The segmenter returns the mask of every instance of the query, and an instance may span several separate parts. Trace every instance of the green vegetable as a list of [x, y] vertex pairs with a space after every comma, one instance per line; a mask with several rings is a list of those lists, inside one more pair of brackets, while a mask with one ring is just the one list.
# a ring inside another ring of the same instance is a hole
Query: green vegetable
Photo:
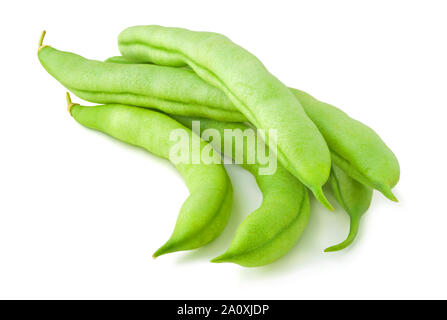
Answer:
[[365, 185], [378, 190], [391, 200], [398, 201], [390, 190], [399, 182], [400, 170], [398, 160], [392, 152], [378, 135], [371, 128], [360, 122], [350, 117], [345, 113], [339, 109], [329, 104], [319, 101], [308, 94], [302, 91], [295, 89], [290, 89], [302, 103], [307, 113], [317, 126], [328, 144], [331, 151], [332, 162], [341, 168], [350, 176]]
[[[254, 175], [263, 196], [262, 204], [241, 223], [231, 244], [226, 252], [216, 258], [211, 262], [230, 262], [249, 267], [259, 267], [273, 262], [286, 255], [299, 239], [308, 222], [310, 211], [306, 185], [325, 206], [332, 209], [322, 190], [326, 180], [337, 201], [350, 216], [350, 229], [345, 241], [324, 250], [330, 252], [341, 250], [352, 244], [358, 233], [361, 218], [370, 206], [374, 188], [380, 191], [389, 199], [397, 201], [391, 189], [399, 182], [400, 172], [399, 164], [394, 154], [371, 128], [351, 118], [338, 108], [320, 101], [302, 91], [286, 87], [268, 71], [257, 58], [225, 37], [219, 34], [156, 26], [136, 26], [124, 30], [119, 37], [119, 45], [122, 56], [109, 58], [105, 62], [90, 60], [69, 52], [62, 52], [43, 44], [44, 31], [39, 42], [38, 57], [43, 67], [68, 89], [83, 99], [105, 105], [86, 107], [73, 103], [67, 92], [68, 111], [82, 125], [105, 133], [130, 144], [141, 147], [170, 161], [184, 178], [190, 194], [182, 206], [173, 232], [169, 240], [154, 253], [154, 257], [173, 252], [198, 248], [214, 240], [223, 230], [228, 220], [232, 205], [232, 186], [218, 152], [239, 161], [242, 154], [242, 166]], [[226, 140], [229, 129], [241, 138], [249, 130], [259, 128], [263, 139], [252, 136], [251, 143], [258, 144], [264, 140], [273, 150], [262, 144], [262, 149], [248, 149], [252, 144]], [[274, 149], [281, 163], [272, 174], [264, 175], [260, 172], [271, 165], [261, 160], [259, 153], [270, 154]], [[199, 163], [193, 151], [181, 162], [174, 161], [172, 151], [180, 145], [190, 151], [197, 146], [202, 156]], [[172, 134], [179, 130], [188, 140], [175, 141]], [[200, 121], [200, 130], [191, 124], [195, 121]], [[212, 162], [203, 162], [203, 153], [207, 156]], [[157, 109], [165, 113], [148, 110], [143, 108]], [[279, 136], [270, 132], [274, 128]]]
[[[186, 163], [173, 164], [184, 179], [190, 192], [180, 211], [174, 231], [169, 240], [159, 249], [155, 252], [154, 257], [171, 252], [194, 249], [202, 246], [214, 240], [223, 230], [228, 220], [232, 205], [232, 188], [231, 183], [222, 164], [193, 164], [190, 156]], [[68, 107], [70, 112], [76, 121], [85, 126], [105, 133], [130, 144], [141, 147], [160, 157], [169, 159], [170, 150], [175, 143], [170, 139], [170, 135], [173, 130], [180, 129], [187, 131], [191, 142], [194, 133], [166, 115], [153, 111], [141, 108], [114, 104], [86, 107], [72, 103], [67, 93]], [[200, 151], [206, 147], [207, 143], [197, 137], [200, 141]]]
[[330, 154], [326, 143], [315, 125], [308, 117], [300, 104], [288, 88], [272, 75], [256, 57], [220, 34], [190, 31], [185, 29], [156, 26], [136, 26], [124, 30], [119, 36], [119, 47], [122, 55], [137, 61], [148, 62], [175, 67], [188, 65], [196, 72], [198, 76], [224, 92], [243, 115], [259, 129], [263, 129], [267, 142], [271, 134], [269, 130], [277, 130], [276, 146], [278, 158], [286, 169], [294, 175], [313, 192], [317, 199], [327, 207], [333, 209], [323, 194], [322, 187], [328, 179], [331, 165]]
[[[200, 121], [200, 134], [209, 129], [215, 129], [219, 134], [220, 140], [213, 140], [209, 143], [217, 150], [234, 158], [236, 154], [243, 155], [243, 163], [240, 165], [253, 174], [263, 195], [263, 200], [261, 206], [249, 215], [245, 219], [238, 228], [235, 236], [228, 250], [222, 255], [212, 260], [212, 262], [232, 262], [247, 267], [259, 267], [273, 262], [286, 255], [299, 239], [307, 224], [310, 211], [307, 191], [302, 184], [283, 167], [279, 163], [276, 172], [272, 175], [261, 175], [259, 170], [266, 166], [260, 163], [258, 155], [254, 155], [255, 163], [249, 164], [246, 144], [237, 144], [233, 141], [231, 150], [223, 147], [229, 141], [224, 141], [224, 130], [229, 129], [242, 133], [251, 128], [244, 124], [220, 122], [208, 119], [199, 119], [174, 116], [176, 120], [188, 127], [192, 128], [192, 121]], [[259, 143], [255, 138], [254, 143]]]
[[324, 252], [332, 252], [341, 250], [352, 244], [356, 237], [357, 236], [360, 220], [362, 216], [368, 209], [372, 200], [373, 190], [370, 188], [358, 182], [350, 177], [341, 169], [334, 164], [333, 163], [329, 183], [338, 203], [343, 207], [350, 217], [350, 230], [348, 236], [345, 241], [337, 245], [327, 248]]
[[[327, 143], [331, 153], [332, 161], [355, 179], [368, 186], [377, 189], [390, 199], [397, 202], [397, 200], [390, 190], [396, 185], [399, 180], [400, 172], [399, 164], [396, 157], [379, 136], [371, 128], [360, 122], [350, 117], [344, 112], [336, 107], [318, 100], [306, 93], [297, 89], [289, 88], [299, 101], [310, 118], [317, 126]], [[107, 59], [108, 62], [132, 64], [132, 60], [125, 57], [120, 56]], [[202, 89], [205, 91], [212, 87], [208, 85]], [[213, 107], [218, 108], [217, 102]]]
[[[167, 68], [154, 65], [138, 65], [130, 64], [126, 65], [101, 62], [87, 59], [72, 53], [60, 51], [48, 46], [43, 46], [42, 43], [45, 33], [43, 33], [39, 46], [38, 57], [43, 67], [66, 88], [82, 99], [96, 103], [117, 103], [158, 109], [166, 113], [208, 117], [233, 121], [245, 120], [243, 116], [235, 110], [231, 103], [221, 91], [208, 85], [195, 75], [193, 71], [182, 68]], [[212, 107], [216, 102], [220, 108]]]

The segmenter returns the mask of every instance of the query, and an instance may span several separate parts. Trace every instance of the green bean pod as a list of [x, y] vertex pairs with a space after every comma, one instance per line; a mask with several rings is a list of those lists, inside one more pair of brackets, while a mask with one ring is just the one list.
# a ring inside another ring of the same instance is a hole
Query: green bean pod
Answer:
[[[345, 112], [334, 106], [320, 101], [303, 91], [293, 88], [289, 88], [300, 102], [309, 117], [313, 121], [320, 131], [327, 143], [331, 154], [332, 162], [336, 164], [352, 177], [363, 184], [382, 192], [390, 200], [397, 201], [391, 190], [396, 185], [399, 180], [400, 170], [398, 161], [396, 157], [375, 131], [366, 125], [348, 116]], [[124, 64], [137, 63], [139, 62], [122, 56], [115, 56], [106, 60], [107, 62]], [[215, 103], [214, 107], [219, 107]]]
[[119, 48], [123, 56], [142, 62], [152, 62], [156, 64], [176, 67], [189, 65], [198, 76], [224, 92], [240, 112], [266, 136], [264, 140], [268, 141], [271, 134], [270, 130], [276, 130], [275, 149], [281, 164], [313, 192], [316, 198], [329, 209], [334, 210], [323, 194], [322, 187], [329, 178], [331, 162], [330, 155], [327, 145], [316, 126], [308, 117], [299, 102], [285, 85], [272, 75], [256, 57], [221, 34], [205, 32], [196, 32], [179, 28], [170, 28], [158, 26], [136, 26], [125, 29], [119, 36]]
[[[167, 113], [194, 116], [198, 116], [235, 121], [243, 121], [244, 117], [239, 113], [221, 91], [208, 85], [191, 71], [185, 68], [168, 68], [146, 64], [117, 64], [86, 59], [73, 53], [60, 51], [51, 47], [42, 44], [45, 33], [43, 33], [39, 44], [38, 57], [45, 70], [70, 91], [80, 98], [91, 102], [103, 104], [116, 103], [157, 109]], [[212, 106], [217, 103], [218, 108]]]
[[357, 235], [361, 218], [368, 209], [371, 203], [373, 193], [373, 189], [360, 183], [349, 176], [340, 168], [333, 163], [331, 171], [331, 175], [329, 180], [329, 184], [338, 202], [348, 214], [350, 218], [350, 230], [346, 239], [341, 243], [330, 247], [325, 250], [325, 252], [332, 252], [341, 250], [352, 244]]
[[399, 161], [375, 131], [364, 124], [350, 117], [341, 110], [329, 104], [319, 101], [310, 95], [302, 91], [295, 89], [291, 89], [296, 96], [305, 108], [306, 112], [315, 123], [330, 147], [332, 162], [341, 168], [350, 176], [363, 184], [381, 192], [390, 200], [397, 201], [391, 190], [399, 182], [400, 172]]
[[[169, 240], [159, 249], [154, 253], [154, 257], [171, 252], [194, 249], [202, 246], [214, 240], [223, 230], [228, 220], [232, 206], [232, 185], [222, 164], [193, 164], [190, 157], [186, 163], [173, 163], [184, 179], [190, 192], [189, 196], [182, 206], [173, 232]], [[103, 105], [88, 107], [73, 104], [67, 95], [69, 106], [69, 111], [75, 120], [86, 127], [100, 131], [129, 144], [141, 147], [158, 156], [170, 160], [170, 151], [175, 143], [170, 137], [171, 132], [178, 129], [183, 130], [188, 134], [191, 142], [194, 137], [199, 140], [201, 151], [208, 145], [188, 129], [166, 115], [146, 109], [116, 104]]]
[[[234, 158], [235, 154], [244, 154], [242, 166], [254, 175], [263, 195], [263, 201], [260, 207], [248, 216], [238, 229], [234, 240], [228, 251], [218, 258], [213, 259], [213, 262], [234, 262], [244, 266], [259, 266], [271, 263], [286, 253], [299, 238], [307, 223], [309, 215], [309, 203], [304, 204], [300, 199], [303, 192], [302, 185], [280, 165], [274, 175], [268, 176], [259, 174], [259, 169], [263, 166], [259, 162], [252, 164], [248, 163], [243, 145], [232, 144], [231, 152], [223, 148], [225, 142], [223, 138], [225, 129], [238, 130], [242, 133], [251, 127], [244, 124], [228, 123], [207, 119], [193, 118], [178, 116], [173, 117], [188, 128], [192, 128], [192, 121], [200, 121], [200, 134], [209, 129], [216, 129], [220, 134], [221, 142], [213, 141], [209, 142], [215, 149], [226, 155]], [[368, 209], [372, 200], [373, 190], [347, 175], [343, 170], [333, 163], [331, 170], [331, 175], [328, 183], [339, 205], [346, 211], [350, 218], [350, 231], [345, 241], [326, 249], [325, 252], [339, 251], [351, 245], [357, 235], [361, 217]], [[299, 231], [295, 230], [292, 234], [287, 234], [289, 230], [288, 225], [293, 226], [295, 223]], [[301, 206], [300, 212], [293, 218], [297, 206]], [[289, 241], [289, 246], [284, 246], [284, 242]], [[254, 231], [260, 229], [264, 232]]]
[[[207, 119], [197, 119], [178, 116], [173, 117], [188, 128], [192, 128], [192, 121], [200, 121], [200, 130], [197, 134], [202, 134], [211, 128], [218, 131], [220, 139], [213, 139], [209, 142], [215, 149], [233, 158], [237, 155], [243, 155], [241, 166], [253, 174], [262, 193], [263, 199], [260, 207], [245, 218], [238, 228], [235, 236], [228, 250], [220, 256], [212, 260], [212, 262], [231, 262], [247, 267], [257, 267], [269, 264], [284, 256], [298, 241], [307, 224], [310, 214], [308, 193], [303, 185], [283, 167], [279, 163], [274, 174], [270, 175], [263, 175], [259, 173], [261, 168], [266, 166], [260, 163], [257, 153], [254, 157], [256, 162], [248, 162], [247, 147], [242, 143], [232, 142], [231, 148], [224, 147], [228, 141], [224, 141], [224, 130], [231, 129], [234, 133], [239, 132], [242, 138], [245, 131], [251, 127], [243, 124], [223, 122]], [[257, 144], [256, 138], [252, 141]]]

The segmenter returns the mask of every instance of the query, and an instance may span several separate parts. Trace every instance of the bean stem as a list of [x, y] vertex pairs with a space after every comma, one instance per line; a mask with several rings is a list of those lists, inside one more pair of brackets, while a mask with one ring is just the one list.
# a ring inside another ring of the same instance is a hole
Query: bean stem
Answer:
[[71, 109], [74, 105], [78, 105], [77, 103], [73, 103], [71, 99], [71, 97], [69, 93], [70, 92], [66, 92], [67, 108], [67, 109], [71, 116], [72, 115], [71, 113]]
[[46, 34], [46, 32], [44, 29], [41, 34], [41, 35], [38, 46], [38, 51], [39, 51], [44, 47], [46, 46], [43, 46], [43, 42]]

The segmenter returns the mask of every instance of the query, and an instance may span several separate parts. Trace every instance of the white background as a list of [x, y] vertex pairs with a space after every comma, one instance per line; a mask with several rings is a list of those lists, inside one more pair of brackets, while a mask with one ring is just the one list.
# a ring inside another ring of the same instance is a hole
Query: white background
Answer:
[[[447, 256], [446, 164], [447, 6], [445, 1], [158, 1], [41, 1], [4, 2], [0, 11], [1, 36], [0, 189], [0, 298], [149, 298], [153, 299], [238, 298], [290, 299], [315, 298], [447, 298]], [[324, 254], [323, 249], [342, 240], [347, 232], [349, 218], [339, 209], [333, 214], [312, 200], [310, 223], [301, 240], [289, 254], [276, 263], [262, 268], [247, 269], [231, 264], [212, 264], [207, 261], [226, 250], [240, 221], [260, 204], [261, 195], [252, 176], [237, 167], [227, 167], [235, 188], [235, 205], [229, 225], [214, 243], [193, 252], [171, 254], [153, 260], [151, 255], [170, 236], [179, 209], [188, 193], [182, 179], [170, 164], [147, 153], [80, 126], [67, 114], [63, 87], [40, 67], [36, 54], [38, 39], [43, 28], [48, 31], [45, 43], [62, 50], [72, 51], [93, 59], [102, 59], [118, 54], [116, 37], [123, 28], [138, 24], [157, 24], [223, 33], [259, 57], [271, 72], [288, 85], [307, 91], [321, 100], [332, 103], [375, 129], [398, 156], [401, 166], [401, 181], [394, 190], [401, 202], [394, 204], [376, 192], [371, 210], [364, 218], [360, 236], [354, 246], [340, 253]]]

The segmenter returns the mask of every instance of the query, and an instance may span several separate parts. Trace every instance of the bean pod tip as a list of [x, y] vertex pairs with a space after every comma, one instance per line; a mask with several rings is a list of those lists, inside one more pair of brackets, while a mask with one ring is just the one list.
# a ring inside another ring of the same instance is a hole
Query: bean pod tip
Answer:
[[331, 204], [327, 199], [321, 187], [317, 189], [313, 189], [312, 192], [317, 200], [325, 206], [328, 210], [333, 211], [335, 210], [333, 206]]
[[221, 255], [210, 260], [211, 263], [220, 263], [229, 262], [225, 257], [224, 253], [223, 255]]
[[397, 198], [388, 187], [387, 189], [382, 188], [382, 190], [380, 190], [385, 196], [387, 198], [392, 201], [397, 202], [395, 203], [399, 202]]
[[172, 246], [171, 244], [167, 242], [161, 247], [152, 255], [153, 259], [155, 259], [160, 256], [171, 252], [175, 252], [177, 250], [172, 250]]
[[360, 217], [351, 217], [350, 228], [349, 234], [348, 235], [346, 239], [340, 243], [332, 246], [325, 249], [324, 252], [328, 253], [329, 252], [333, 252], [340, 251], [346, 248], [351, 245], [354, 241], [358, 233], [360, 221]]

